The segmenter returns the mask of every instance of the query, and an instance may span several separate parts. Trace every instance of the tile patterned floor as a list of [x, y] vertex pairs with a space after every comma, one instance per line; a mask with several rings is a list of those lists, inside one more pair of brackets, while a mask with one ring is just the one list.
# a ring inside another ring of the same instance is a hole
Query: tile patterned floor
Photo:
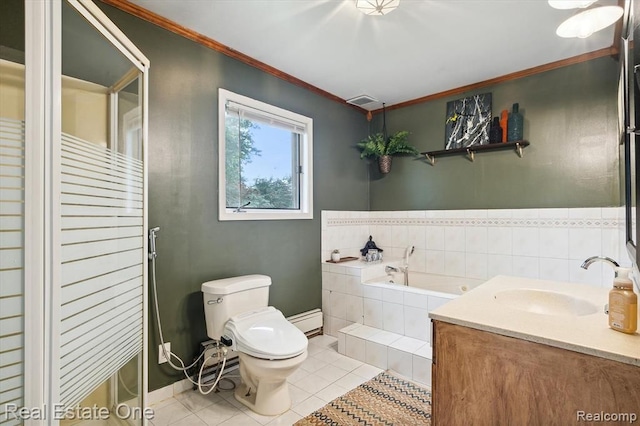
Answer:
[[[337, 339], [326, 335], [320, 335], [309, 340], [308, 357], [302, 365], [289, 379], [292, 408], [281, 416], [263, 416], [255, 413], [235, 400], [232, 391], [223, 391], [205, 396], [196, 391], [188, 391], [154, 405], [155, 417], [150, 423], [154, 426], [253, 426], [258, 425], [281, 426], [289, 426], [334, 399], [379, 374], [383, 370], [342, 355], [337, 352]], [[233, 377], [234, 382], [240, 380]], [[232, 374], [238, 374], [236, 369]]]

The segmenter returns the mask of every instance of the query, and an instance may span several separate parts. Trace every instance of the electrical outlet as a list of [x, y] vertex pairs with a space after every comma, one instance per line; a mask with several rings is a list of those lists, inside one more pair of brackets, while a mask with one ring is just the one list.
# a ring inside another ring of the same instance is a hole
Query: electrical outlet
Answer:
[[[159, 345], [159, 349], [158, 362], [160, 364], [166, 363], [167, 359], [162, 348], [162, 345]], [[165, 342], [165, 347], [167, 354], [170, 354], [171, 350], [171, 343], [169, 342]]]

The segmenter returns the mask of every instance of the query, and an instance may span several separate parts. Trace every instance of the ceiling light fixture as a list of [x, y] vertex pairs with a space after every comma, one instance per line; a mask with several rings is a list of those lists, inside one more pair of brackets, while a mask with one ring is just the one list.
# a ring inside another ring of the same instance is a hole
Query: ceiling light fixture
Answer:
[[573, 37], [584, 38], [611, 25], [623, 16], [623, 9], [619, 6], [591, 6], [580, 11], [566, 20], [557, 28], [556, 33], [559, 37], [569, 38]]
[[568, 9], [581, 8], [585, 8], [596, 2], [598, 0], [548, 0], [549, 5], [554, 8], [559, 9]]
[[366, 15], [378, 16], [387, 14], [391, 12], [397, 8], [401, 0], [356, 0], [356, 8]]

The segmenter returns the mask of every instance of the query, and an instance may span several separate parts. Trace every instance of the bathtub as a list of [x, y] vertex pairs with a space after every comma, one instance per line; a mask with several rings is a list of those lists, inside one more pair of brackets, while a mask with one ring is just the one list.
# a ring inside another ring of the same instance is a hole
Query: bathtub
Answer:
[[473, 289], [485, 281], [477, 279], [431, 274], [412, 272], [409, 273], [409, 286], [404, 286], [404, 273], [393, 272], [381, 277], [375, 278], [362, 283], [365, 285], [386, 285], [384, 287], [396, 290], [408, 291], [413, 293], [424, 294], [433, 294], [437, 296], [451, 299], [461, 295]]
[[461, 296], [481, 284], [485, 280], [420, 273], [409, 273], [409, 280], [410, 286], [403, 286], [404, 277], [402, 273], [394, 273], [369, 280], [362, 283], [363, 309], [362, 323], [365, 325], [423, 341], [430, 342], [430, 323], [429, 312], [456, 298]]

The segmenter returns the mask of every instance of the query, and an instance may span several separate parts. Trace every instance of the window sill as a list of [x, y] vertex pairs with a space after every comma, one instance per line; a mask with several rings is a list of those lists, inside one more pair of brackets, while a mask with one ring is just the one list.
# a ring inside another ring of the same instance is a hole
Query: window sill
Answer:
[[286, 220], [309, 219], [313, 219], [313, 213], [311, 212], [279, 210], [272, 210], [267, 212], [263, 211], [250, 211], [250, 210], [239, 212], [235, 212], [231, 209], [226, 209], [219, 212], [219, 221], [240, 221], [263, 220]]

